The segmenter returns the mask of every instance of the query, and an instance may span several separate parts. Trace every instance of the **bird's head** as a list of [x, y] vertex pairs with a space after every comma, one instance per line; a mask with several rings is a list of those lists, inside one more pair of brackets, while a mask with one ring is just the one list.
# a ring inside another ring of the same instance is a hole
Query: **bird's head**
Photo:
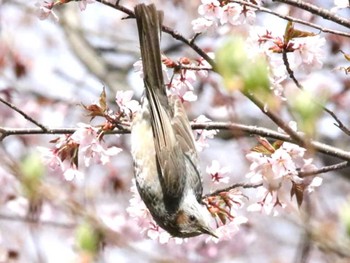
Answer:
[[208, 234], [213, 236], [217, 238], [217, 237], [214, 231], [210, 226], [211, 217], [209, 212], [206, 207], [200, 204], [196, 199], [194, 195], [187, 195], [184, 199], [175, 217], [176, 232], [176, 236], [183, 237], [183, 238], [196, 236], [202, 234]]

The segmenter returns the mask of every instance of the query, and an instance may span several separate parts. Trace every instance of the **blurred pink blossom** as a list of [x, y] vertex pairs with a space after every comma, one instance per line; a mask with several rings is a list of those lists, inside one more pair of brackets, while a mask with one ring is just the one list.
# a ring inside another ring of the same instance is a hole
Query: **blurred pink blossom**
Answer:
[[37, 13], [37, 15], [40, 20], [44, 20], [50, 16], [51, 14], [55, 20], [58, 21], [59, 21], [59, 17], [57, 15], [53, 10], [53, 8], [55, 4], [55, 2], [40, 1], [34, 5], [38, 8]]
[[[208, 138], [211, 139], [217, 134], [218, 130], [198, 130], [198, 129], [194, 131], [195, 133], [195, 142], [196, 148], [199, 152], [202, 151], [204, 150], [202, 149], [209, 147], [209, 145], [207, 141]], [[202, 123], [208, 122], [212, 121], [203, 115], [201, 115], [195, 119], [194, 122], [195, 123]]]
[[229, 172], [230, 171], [229, 167], [221, 167], [218, 161], [217, 160], [213, 160], [210, 166], [207, 166], [206, 171], [209, 175], [211, 175], [212, 182], [214, 182], [214, 184], [225, 183], [226, 185], [229, 181], [229, 177], [227, 175]]

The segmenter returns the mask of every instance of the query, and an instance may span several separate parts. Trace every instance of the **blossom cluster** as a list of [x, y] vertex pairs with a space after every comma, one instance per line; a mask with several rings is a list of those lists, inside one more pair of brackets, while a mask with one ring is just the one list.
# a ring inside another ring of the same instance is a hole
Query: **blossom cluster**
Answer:
[[[44, 0], [37, 3], [36, 2], [37, 11], [37, 15], [39, 19], [44, 20], [51, 16], [57, 21], [60, 19], [54, 10], [54, 6], [65, 4], [72, 1], [73, 0], [56, 0], [48, 1]], [[95, 2], [95, 0], [80, 0], [78, 1], [79, 9], [83, 12], [86, 8], [87, 4], [90, 4]]]
[[[200, 68], [208, 68], [209, 64], [202, 59], [200, 59], [193, 61], [185, 57], [178, 60], [178, 62], [172, 60], [164, 55], [162, 57], [162, 62], [163, 75], [164, 81], [168, 90], [170, 95], [176, 95], [182, 101], [192, 102], [197, 100], [197, 96], [194, 92], [194, 83], [200, 78], [204, 78], [208, 75], [208, 71]], [[133, 64], [134, 70], [140, 78], [143, 78], [143, 67], [142, 62], [143, 61], [139, 60]], [[172, 75], [169, 69], [173, 69]], [[207, 54], [211, 56], [214, 54]]]
[[198, 13], [202, 16], [192, 21], [192, 26], [195, 33], [200, 33], [206, 30], [210, 27], [218, 24], [223, 25], [228, 23], [235, 26], [240, 25], [246, 23], [253, 24], [255, 20], [255, 9], [249, 6], [230, 2], [229, 1], [207, 0], [202, 0], [201, 3], [202, 3], [198, 8]]
[[86, 124], [80, 124], [78, 129], [71, 135], [64, 135], [53, 141], [56, 146], [52, 149], [41, 147], [39, 149], [43, 155], [45, 162], [52, 170], [61, 172], [65, 180], [70, 181], [74, 179], [83, 179], [83, 173], [78, 170], [78, 160], [80, 156], [84, 161], [83, 163], [85, 167], [89, 167], [92, 161], [103, 164], [110, 162], [110, 158], [116, 155], [123, 150], [114, 146], [108, 148], [99, 137], [98, 133], [98, 129]]
[[283, 53], [285, 53], [290, 70], [296, 71], [311, 72], [311, 70], [320, 69], [323, 65], [323, 61], [325, 57], [325, 38], [310, 32], [305, 32], [295, 29], [292, 25], [286, 28], [286, 32], [283, 36], [275, 34], [271, 31], [264, 28], [255, 27], [250, 33], [250, 35], [247, 41], [247, 49], [252, 57], [256, 56], [257, 54], [265, 56], [270, 68], [270, 80], [274, 93], [283, 99], [283, 89], [281, 82], [287, 79], [288, 75], [286, 67], [286, 63], [283, 58]]
[[270, 214], [272, 213], [276, 215], [279, 212], [273, 208], [285, 208], [288, 203], [284, 196], [288, 189], [293, 197], [295, 194], [299, 207], [303, 200], [304, 193], [311, 193], [315, 187], [320, 186], [322, 182], [321, 177], [313, 176], [301, 177], [300, 172], [306, 172], [315, 170], [316, 166], [312, 163], [314, 159], [305, 157], [306, 149], [295, 144], [287, 142], [278, 142], [273, 145], [261, 137], [262, 144], [254, 149], [245, 156], [251, 162], [250, 171], [246, 176], [253, 184], [263, 184], [257, 193], [262, 198], [258, 203], [251, 205], [248, 209], [252, 211], [258, 210]]
[[110, 158], [121, 152], [123, 150], [115, 146], [108, 147], [102, 138], [105, 131], [109, 131], [124, 121], [131, 121], [135, 113], [139, 110], [140, 106], [136, 100], [132, 100], [133, 91], [118, 91], [116, 95], [116, 103], [119, 108], [117, 112], [110, 110], [106, 103], [106, 95], [104, 89], [100, 96], [99, 103], [95, 103], [84, 107], [92, 118], [100, 116], [105, 118], [106, 122], [98, 127], [94, 127], [90, 125], [82, 123], [78, 124], [78, 129], [72, 134], [68, 135], [64, 135], [52, 141], [55, 145], [53, 149], [44, 148], [44, 147], [39, 148], [45, 159], [46, 164], [52, 169], [56, 171], [61, 171], [65, 180], [70, 181], [76, 178], [78, 179], [83, 177], [82, 172], [78, 170], [78, 161], [82, 159], [85, 167], [89, 167], [92, 161], [96, 163], [106, 164], [110, 162]]

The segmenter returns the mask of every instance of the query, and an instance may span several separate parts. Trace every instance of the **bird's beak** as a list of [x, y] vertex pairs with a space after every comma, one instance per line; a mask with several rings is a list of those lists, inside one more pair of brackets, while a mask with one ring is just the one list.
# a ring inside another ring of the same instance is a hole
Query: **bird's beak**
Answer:
[[216, 238], [220, 238], [215, 234], [215, 231], [209, 227], [203, 227], [202, 229], [202, 233], [210, 235]]

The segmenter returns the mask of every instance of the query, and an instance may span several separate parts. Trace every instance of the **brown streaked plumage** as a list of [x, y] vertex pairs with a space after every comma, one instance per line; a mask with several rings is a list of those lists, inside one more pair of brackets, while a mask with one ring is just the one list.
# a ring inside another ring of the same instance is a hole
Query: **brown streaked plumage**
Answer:
[[198, 167], [198, 158], [190, 125], [185, 111], [180, 100], [174, 96], [168, 98], [164, 84], [159, 43], [163, 13], [156, 10], [154, 5], [139, 4], [135, 8], [135, 15], [138, 27], [144, 76], [145, 94], [142, 105], [142, 110], [138, 113], [133, 122], [131, 138], [132, 142], [132, 154], [134, 159], [136, 184], [141, 197], [150, 211], [155, 221], [164, 229], [174, 236], [179, 237], [189, 237], [199, 235], [203, 233], [215, 235], [209, 225], [210, 215], [206, 208], [201, 204], [202, 192], [202, 183]]

